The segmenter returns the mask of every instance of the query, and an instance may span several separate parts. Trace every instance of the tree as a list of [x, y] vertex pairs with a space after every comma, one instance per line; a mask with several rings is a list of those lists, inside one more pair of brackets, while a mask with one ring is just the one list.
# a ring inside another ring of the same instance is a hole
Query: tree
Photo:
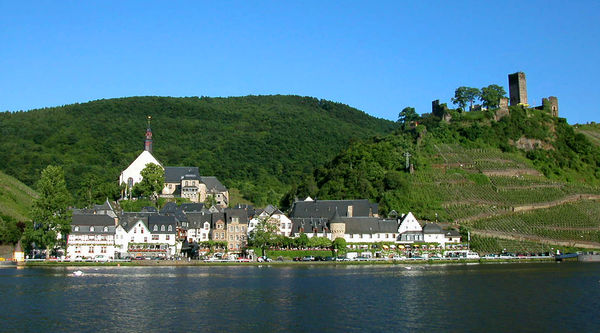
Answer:
[[34, 242], [37, 247], [49, 250], [54, 249], [60, 237], [60, 245], [65, 246], [67, 236], [70, 231], [71, 212], [68, 208], [71, 198], [66, 186], [63, 169], [61, 167], [49, 165], [42, 171], [38, 186], [39, 197], [33, 202], [33, 206], [31, 212], [33, 223], [29, 223], [25, 232], [28, 243]]
[[0, 215], [0, 244], [16, 244], [21, 238], [26, 224], [22, 222], [18, 222], [14, 219], [8, 216], [4, 216]]
[[465, 110], [467, 103], [470, 103], [470, 106], [472, 106], [475, 100], [479, 98], [481, 93], [478, 88], [467, 87], [461, 86], [455, 90], [455, 96], [451, 100], [453, 104], [458, 105], [460, 109]]
[[405, 107], [399, 114], [398, 118], [398, 122], [402, 124], [404, 124], [408, 123], [412, 121], [415, 121], [419, 119], [419, 115], [416, 113], [415, 108], [411, 107]]
[[204, 203], [205, 207], [207, 207], [209, 208], [216, 205], [217, 203], [217, 202], [214, 196], [209, 194], [210, 195], [207, 195], [205, 200]]
[[337, 237], [332, 243], [332, 249], [338, 252], [343, 252], [345, 251], [347, 247], [347, 243], [345, 239], [340, 237]]
[[307, 235], [303, 233], [295, 240], [295, 242], [297, 247], [303, 249], [301, 248], [306, 248], [309, 242], [309, 239]]
[[263, 219], [261, 219], [255, 229], [253, 229], [249, 236], [249, 243], [253, 246], [259, 247], [263, 257], [265, 254], [265, 248], [269, 245], [273, 244], [276, 239], [277, 226], [275, 224], [268, 221], [268, 217]]
[[498, 85], [493, 84], [486, 87], [481, 88], [480, 98], [483, 103], [483, 106], [490, 108], [498, 107], [500, 98], [505, 97], [506, 93], [503, 87]]
[[138, 183], [134, 186], [134, 192], [138, 193], [142, 196], [149, 197], [153, 202], [157, 203], [158, 196], [164, 187], [164, 170], [158, 165], [149, 162], [141, 172], [141, 176], [143, 177], [142, 181]]

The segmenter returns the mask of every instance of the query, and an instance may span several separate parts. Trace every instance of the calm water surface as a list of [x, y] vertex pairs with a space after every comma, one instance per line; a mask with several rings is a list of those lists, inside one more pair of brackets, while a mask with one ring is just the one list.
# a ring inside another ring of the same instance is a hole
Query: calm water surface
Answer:
[[[249, 332], [321, 332], [326, 331], [349, 332], [457, 331], [548, 332], [600, 332], [600, 264], [564, 263], [540, 263], [534, 264], [417, 265], [407, 266], [328, 266], [160, 267], [106, 267], [0, 268], [0, 331], [61, 332], [98, 332], [117, 331], [150, 332], [240, 331]], [[74, 270], [83, 270], [84, 276], [73, 277]]]

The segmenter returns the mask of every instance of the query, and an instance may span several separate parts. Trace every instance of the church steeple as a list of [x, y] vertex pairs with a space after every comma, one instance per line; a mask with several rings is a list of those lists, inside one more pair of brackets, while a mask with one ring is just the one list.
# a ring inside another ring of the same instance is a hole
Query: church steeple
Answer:
[[144, 150], [149, 152], [152, 153], [152, 133], [150, 125], [151, 117], [152, 116], [148, 116], [147, 119], [147, 127], [145, 139], [145, 146]]

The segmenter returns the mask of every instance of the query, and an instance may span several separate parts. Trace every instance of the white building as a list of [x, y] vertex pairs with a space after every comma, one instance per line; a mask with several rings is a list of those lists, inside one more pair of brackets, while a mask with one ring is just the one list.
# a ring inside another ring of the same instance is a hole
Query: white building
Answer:
[[94, 259], [101, 256], [105, 259], [113, 259], [115, 256], [115, 244], [114, 240], [115, 232], [116, 219], [107, 215], [83, 214], [74, 214], [72, 218], [71, 227], [71, 232], [67, 238], [67, 250], [66, 257], [72, 259]]
[[257, 210], [254, 217], [249, 221], [248, 230], [248, 235], [261, 221], [266, 219], [270, 223], [277, 225], [277, 234], [282, 235], [288, 237], [292, 236], [292, 221], [283, 213], [278, 209], [272, 205], [268, 205], [268, 206], [261, 210]]
[[115, 232], [115, 242], [116, 250], [121, 258], [129, 256], [134, 257], [173, 257], [177, 252], [177, 226], [175, 217], [148, 213], [124, 213], [121, 218]]

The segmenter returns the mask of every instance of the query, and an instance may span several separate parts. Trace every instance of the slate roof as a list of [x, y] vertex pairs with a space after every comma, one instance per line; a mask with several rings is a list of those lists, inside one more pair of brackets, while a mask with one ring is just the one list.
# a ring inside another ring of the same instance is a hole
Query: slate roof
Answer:
[[290, 218], [325, 218], [329, 219], [332, 218], [336, 211], [340, 214], [339, 215], [344, 217], [348, 215], [348, 206], [353, 206], [353, 217], [368, 217], [378, 213], [378, 204], [372, 203], [365, 199], [359, 200], [327, 200], [299, 201], [294, 203], [290, 214]]
[[[151, 233], [166, 234], [172, 234], [176, 232], [177, 222], [176, 218], [173, 216], [156, 215], [148, 216], [147, 226]], [[164, 225], [165, 226], [164, 231], [161, 231], [161, 227]], [[168, 226], [171, 226], [172, 230], [168, 231]], [[157, 226], [157, 230], [153, 230], [155, 225]]]
[[156, 213], [140, 212], [124, 212], [119, 215], [119, 225], [123, 227], [126, 232], [129, 232], [137, 222], [141, 220], [144, 225], [148, 226], [148, 220], [149, 216], [156, 215]]
[[388, 233], [398, 233], [398, 224], [397, 220], [388, 220], [370, 217], [354, 217], [352, 218], [341, 218], [346, 226], [345, 234], [365, 234]]
[[292, 218], [292, 233], [299, 233], [302, 229], [304, 233], [313, 233], [315, 229], [318, 233], [322, 233], [326, 229], [329, 233], [329, 223], [327, 218], [307, 218]]
[[226, 222], [230, 224], [232, 217], [238, 217], [239, 219], [239, 224], [247, 224], [248, 222], [248, 217], [246, 209], [227, 208], [224, 211], [226, 219]]
[[186, 212], [198, 212], [202, 211], [204, 207], [204, 203], [182, 203], [180, 207], [182, 211]]
[[457, 232], [459, 231], [452, 229], [450, 229], [445, 231], [445, 236], [452, 237], [461, 237], [460, 232]]
[[[114, 234], [115, 230], [115, 219], [107, 215], [89, 214], [78, 214], [72, 216], [71, 229], [71, 233], [76, 234]], [[94, 226], [94, 231], [90, 231], [90, 227]]]
[[426, 234], [440, 234], [444, 233], [439, 225], [432, 223], [426, 223], [422, 230], [423, 233]]
[[212, 176], [201, 176], [203, 177], [199, 177], [200, 181], [206, 185], [208, 191], [215, 190], [218, 192], [223, 192], [227, 191], [227, 189], [216, 177]]
[[165, 183], [180, 183], [183, 178], [188, 179], [199, 179], [200, 177], [198, 167], [165, 167]]
[[209, 222], [209, 224], [211, 223], [212, 219], [212, 214], [207, 212], [193, 212], [189, 213], [186, 213], [188, 219], [189, 225], [190, 228], [197, 229], [203, 228], [205, 222]]

